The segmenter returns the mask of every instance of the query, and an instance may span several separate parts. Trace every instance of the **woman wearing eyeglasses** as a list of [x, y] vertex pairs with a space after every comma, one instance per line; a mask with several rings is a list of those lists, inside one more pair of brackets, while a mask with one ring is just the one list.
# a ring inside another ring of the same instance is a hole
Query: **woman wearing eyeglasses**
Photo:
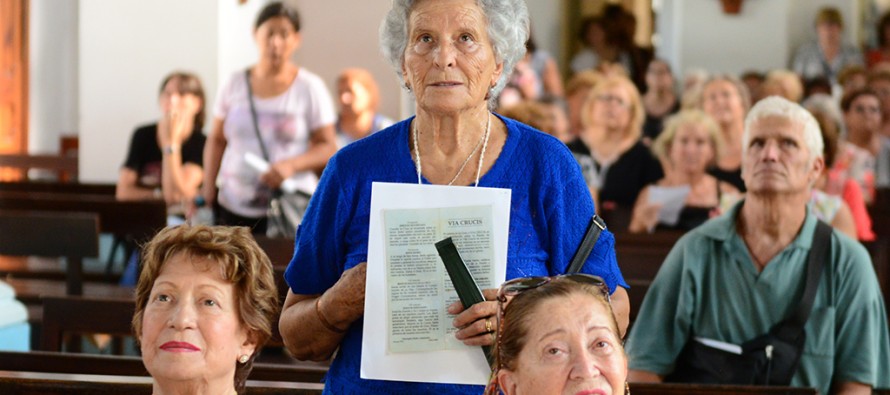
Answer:
[[582, 274], [552, 277], [521, 278], [509, 281], [502, 286], [498, 293], [500, 325], [495, 347], [496, 361], [486, 395], [498, 394], [498, 389], [507, 395], [540, 394], [623, 394], [626, 390], [627, 363], [617, 325], [609, 301], [608, 290], [601, 278]]
[[[581, 166], [585, 180], [595, 197], [598, 195], [598, 212], [622, 209], [629, 213], [632, 209], [639, 193], [644, 187], [662, 178], [663, 172], [660, 164], [640, 140], [644, 115], [644, 111], [639, 93], [633, 83], [624, 76], [613, 75], [606, 78], [595, 85], [582, 108], [581, 112], [583, 128], [578, 139], [568, 145]], [[614, 222], [610, 222], [611, 227], [625, 228]]]
[[840, 143], [837, 156], [829, 174], [829, 179], [826, 191], [833, 194], [844, 195], [848, 193], [846, 189], [849, 180], [854, 180], [860, 189], [861, 194], [867, 204], [871, 204], [874, 197], [875, 183], [876, 158], [881, 146], [880, 131], [882, 122], [881, 105], [881, 100], [875, 91], [866, 88], [847, 93], [841, 101], [841, 107], [847, 132], [845, 140]]

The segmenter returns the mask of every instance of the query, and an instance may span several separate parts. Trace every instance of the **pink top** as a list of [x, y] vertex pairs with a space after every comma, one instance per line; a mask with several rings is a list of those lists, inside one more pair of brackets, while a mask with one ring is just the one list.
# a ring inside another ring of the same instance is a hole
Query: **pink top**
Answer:
[[843, 199], [849, 206], [855, 223], [858, 239], [861, 241], [873, 241], [876, 237], [872, 229], [872, 222], [865, 203], [860, 186], [854, 179], [848, 179], [844, 185], [842, 195]]

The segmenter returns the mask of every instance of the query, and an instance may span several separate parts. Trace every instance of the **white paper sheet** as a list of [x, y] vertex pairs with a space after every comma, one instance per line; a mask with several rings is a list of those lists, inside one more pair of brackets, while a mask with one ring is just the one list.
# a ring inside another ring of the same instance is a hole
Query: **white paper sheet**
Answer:
[[[269, 171], [270, 166], [268, 162], [264, 159], [251, 152], [246, 152], [244, 156], [245, 163], [247, 163], [252, 169], [256, 170], [259, 174], [263, 174]], [[291, 177], [282, 181], [280, 188], [287, 193], [295, 193], [299, 188], [299, 182]]]
[[649, 187], [649, 203], [654, 203], [661, 204], [658, 222], [670, 226], [674, 226], [678, 222], [681, 211], [685, 204], [685, 201], [690, 191], [690, 186], [665, 187], [653, 186]]
[[409, 353], [387, 353], [387, 309], [385, 240], [383, 220], [383, 209], [410, 209], [492, 205], [495, 275], [490, 284], [479, 284], [480, 288], [495, 288], [505, 280], [511, 190], [505, 189], [406, 184], [380, 183], [375, 182], [372, 187], [366, 291], [361, 370], [361, 378], [368, 379], [484, 385], [488, 382], [490, 370], [481, 348], [465, 346], [460, 349]]

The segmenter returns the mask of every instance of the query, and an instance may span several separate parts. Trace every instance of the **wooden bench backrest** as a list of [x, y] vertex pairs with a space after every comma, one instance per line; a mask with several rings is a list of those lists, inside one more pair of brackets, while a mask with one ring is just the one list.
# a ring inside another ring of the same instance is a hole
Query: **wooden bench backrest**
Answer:
[[77, 183], [49, 181], [26, 181], [22, 182], [0, 182], [0, 191], [42, 192], [58, 193], [65, 194], [79, 194], [98, 195], [115, 196], [116, 188], [116, 184], [98, 183]]
[[130, 336], [132, 332], [130, 324], [135, 310], [134, 300], [101, 299], [72, 296], [64, 297], [48, 297], [42, 298], [43, 308], [41, 350], [48, 351], [62, 351], [64, 336], [70, 334], [85, 334], [102, 333], [120, 336]]
[[0, 209], [0, 255], [56, 257], [97, 257], [99, 252], [98, 233], [99, 229], [97, 215], [84, 212], [71, 212], [65, 213], [38, 211], [28, 211]]
[[616, 254], [619, 266], [625, 279], [631, 287], [628, 292], [631, 309], [630, 322], [634, 322], [644, 298], [664, 260], [677, 240], [681, 237], [683, 233], [666, 231], [647, 234], [615, 233], [615, 244]]
[[812, 388], [778, 387], [744, 386], [709, 385], [697, 384], [661, 383], [632, 383], [629, 385], [632, 395], [813, 395], [818, 394], [816, 390]]
[[148, 238], [166, 225], [166, 204], [161, 200], [127, 201], [118, 201], [112, 196], [72, 194], [64, 194], [44, 192], [0, 191], [0, 209], [31, 210], [62, 212], [89, 212], [98, 214], [100, 222], [99, 228], [101, 232], [111, 233], [121, 235], [130, 235], [140, 239]]
[[[63, 395], [74, 394], [87, 395], [152, 394], [152, 383], [144, 377], [113, 376], [106, 376], [98, 375], [94, 376], [62, 374], [20, 372], [0, 371], [0, 393], [5, 394], [30, 395]], [[297, 383], [288, 383], [284, 385], [279, 383], [248, 380], [246, 393], [265, 395], [314, 395], [321, 394], [323, 386], [319, 384]]]
[[0, 154], [0, 168], [12, 168], [21, 170], [26, 179], [28, 170], [33, 169], [39, 169], [55, 171], [59, 174], [59, 178], [72, 179], [76, 180], [79, 173], [78, 157], [74, 156], [52, 155], [5, 154]]
[[53, 212], [23, 211], [0, 209], [0, 255], [55, 257], [65, 257], [67, 264], [66, 272], [67, 294], [81, 294], [83, 281], [83, 257], [97, 257], [99, 253], [99, 219], [95, 213], [68, 212], [62, 213]]
[[877, 277], [885, 298], [885, 306], [890, 306], [890, 189], [877, 189], [874, 202], [869, 208], [869, 213], [872, 220], [872, 228], [877, 237], [876, 241], [868, 245]]
[[[140, 357], [132, 356], [119, 356], [39, 351], [23, 352], [0, 351], [0, 370], [9, 370], [54, 373], [83, 374], [95, 374], [119, 376], [149, 376]], [[297, 362], [292, 364], [255, 362], [249, 378], [252, 380], [304, 383], [322, 383], [328, 368], [312, 362]]]

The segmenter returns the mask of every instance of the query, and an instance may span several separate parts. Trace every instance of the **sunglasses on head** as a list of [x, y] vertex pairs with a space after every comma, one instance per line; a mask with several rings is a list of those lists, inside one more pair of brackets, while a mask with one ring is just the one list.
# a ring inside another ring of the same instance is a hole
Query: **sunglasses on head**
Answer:
[[526, 291], [541, 287], [557, 279], [561, 279], [570, 280], [579, 283], [592, 285], [598, 288], [609, 301], [609, 290], [604, 280], [598, 276], [580, 273], [574, 273], [565, 275], [517, 278], [503, 283], [498, 292], [498, 301], [502, 304], [506, 302], [511, 298]]
[[499, 386], [497, 382], [497, 375], [502, 363], [502, 358], [501, 354], [502, 346], [503, 328], [505, 324], [504, 316], [505, 308], [512, 298], [525, 292], [539, 288], [555, 280], [568, 280], [579, 283], [593, 285], [599, 290], [606, 300], [610, 302], [609, 288], [603, 279], [598, 276], [580, 273], [564, 274], [566, 275], [517, 278], [503, 283], [499, 289], [497, 297], [498, 303], [498, 315], [497, 313], [498, 324], [496, 338], [497, 343], [496, 350], [497, 354], [496, 359], [496, 365], [493, 367], [489, 383], [485, 391], [485, 395], [495, 395], [499, 393]]

